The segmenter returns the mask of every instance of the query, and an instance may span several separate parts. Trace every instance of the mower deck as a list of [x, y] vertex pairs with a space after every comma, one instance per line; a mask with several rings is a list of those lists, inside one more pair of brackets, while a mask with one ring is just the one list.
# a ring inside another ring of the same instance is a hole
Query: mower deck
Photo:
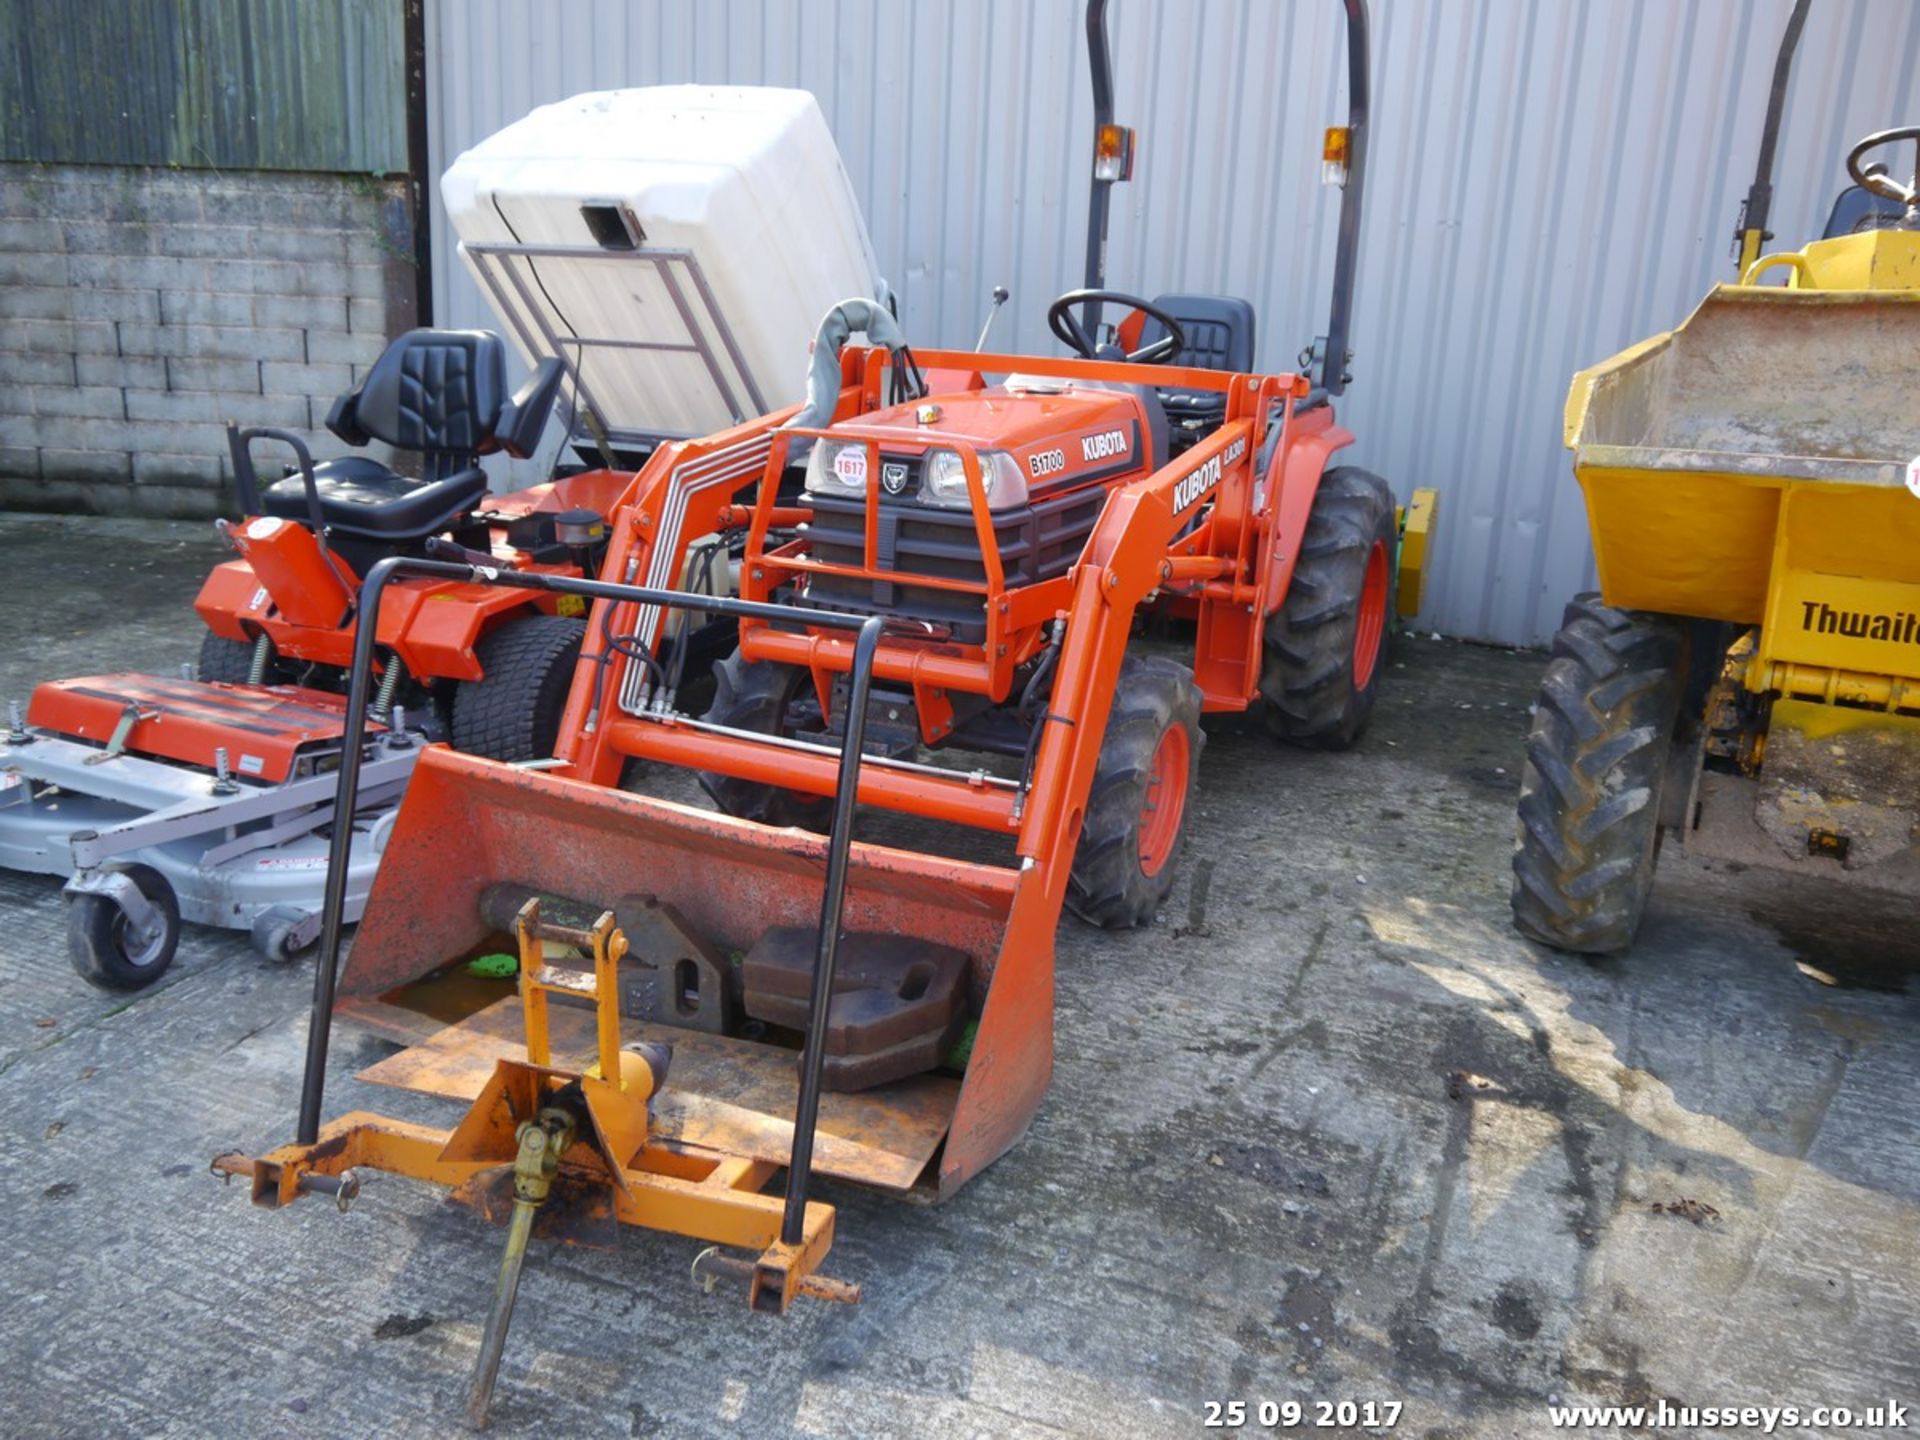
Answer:
[[[344, 701], [336, 695], [291, 686], [266, 690], [131, 674], [87, 677], [38, 686], [24, 727], [0, 735], [0, 866], [69, 877], [70, 892], [93, 889], [106, 866], [132, 861], [153, 868], [171, 889], [182, 921], [254, 930], [262, 946], [299, 949], [318, 934], [317, 882], [325, 872], [336, 785], [332, 770], [344, 730]], [[369, 745], [346, 890], [346, 913], [356, 919], [365, 902], [390, 816], [420, 751], [383, 733]]]

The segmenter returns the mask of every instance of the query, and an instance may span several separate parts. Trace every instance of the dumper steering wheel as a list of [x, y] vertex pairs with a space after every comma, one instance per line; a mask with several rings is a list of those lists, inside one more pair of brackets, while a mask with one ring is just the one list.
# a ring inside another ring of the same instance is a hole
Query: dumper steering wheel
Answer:
[[1185, 348], [1186, 338], [1180, 324], [1171, 314], [1147, 301], [1124, 293], [1100, 289], [1081, 289], [1063, 294], [1053, 302], [1046, 315], [1049, 327], [1054, 336], [1084, 358], [1098, 359], [1098, 347], [1074, 312], [1076, 306], [1112, 303], [1136, 309], [1161, 325], [1166, 332], [1163, 336], [1123, 356], [1128, 363], [1165, 363]]
[[1863, 158], [1868, 152], [1905, 139], [1920, 145], [1920, 126], [1908, 126], [1874, 133], [1859, 141], [1846, 156], [1846, 169], [1851, 179], [1862, 188], [1877, 196], [1911, 208], [1920, 203], [1920, 151], [1916, 158], [1916, 172], [1905, 185], [1894, 179], [1883, 164], [1862, 165]]

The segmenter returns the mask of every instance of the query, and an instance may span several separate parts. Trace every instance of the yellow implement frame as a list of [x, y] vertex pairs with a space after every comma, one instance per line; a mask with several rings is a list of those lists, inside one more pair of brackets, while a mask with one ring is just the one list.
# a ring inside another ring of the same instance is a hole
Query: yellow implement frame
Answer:
[[[618, 979], [628, 942], [609, 910], [589, 930], [544, 923], [536, 897], [527, 899], [515, 918], [526, 1060], [498, 1058], [491, 1077], [458, 1124], [446, 1131], [363, 1112], [350, 1113], [325, 1126], [313, 1144], [284, 1146], [258, 1159], [231, 1153], [213, 1161], [214, 1172], [248, 1177], [255, 1204], [277, 1209], [310, 1192], [332, 1195], [344, 1207], [358, 1192], [360, 1170], [378, 1170], [444, 1186], [488, 1219], [507, 1219], [510, 1228], [498, 1287], [483, 1337], [468, 1406], [470, 1422], [484, 1425], [516, 1294], [525, 1245], [550, 1201], [563, 1213], [552, 1227], [565, 1238], [580, 1238], [600, 1222], [624, 1222], [758, 1254], [751, 1262], [703, 1255], [709, 1280], [724, 1275], [745, 1278], [752, 1309], [784, 1313], [797, 1295], [857, 1303], [859, 1289], [815, 1273], [833, 1243], [834, 1207], [807, 1200], [797, 1243], [782, 1241], [783, 1198], [761, 1192], [780, 1168], [771, 1161], [657, 1139], [651, 1134], [649, 1102], [666, 1078], [672, 1051], [658, 1043], [622, 1048]], [[578, 1071], [553, 1066], [548, 1004], [555, 996], [563, 1003], [589, 1002], [594, 1010], [595, 1062]], [[564, 964], [569, 949], [591, 953], [591, 971]]]

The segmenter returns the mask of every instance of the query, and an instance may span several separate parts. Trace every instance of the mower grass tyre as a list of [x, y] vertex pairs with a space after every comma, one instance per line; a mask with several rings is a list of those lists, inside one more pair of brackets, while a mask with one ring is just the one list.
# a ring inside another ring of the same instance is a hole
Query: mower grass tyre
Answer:
[[68, 912], [70, 961], [81, 977], [98, 988], [116, 991], [140, 990], [156, 981], [173, 962], [181, 927], [178, 903], [170, 884], [156, 869], [140, 863], [112, 863], [102, 868], [127, 876], [157, 913], [158, 925], [150, 934], [136, 934], [125, 911], [110, 895], [82, 893], [71, 895]]
[[1512, 908], [1516, 929], [1530, 938], [1565, 951], [1605, 955], [1629, 946], [1643, 915], [1658, 858], [1661, 792], [1682, 702], [1686, 673], [1686, 637], [1664, 619], [1605, 606], [1595, 595], [1582, 595], [1567, 607], [1537, 699], [1522, 773], [1513, 856]]
[[[202, 681], [236, 684], [249, 684], [256, 642], [249, 640], [234, 640], [209, 631], [202, 638], [196, 670], [197, 677]], [[277, 652], [269, 642], [265, 684], [284, 683], [289, 678]]]
[[474, 648], [484, 671], [481, 680], [460, 682], [452, 702], [451, 737], [455, 749], [508, 764], [551, 756], [585, 634], [584, 620], [534, 613], [507, 622], [485, 634]]
[[1123, 661], [1074, 856], [1066, 898], [1067, 905], [1085, 921], [1109, 930], [1145, 926], [1171, 891], [1184, 838], [1183, 820], [1194, 791], [1204, 737], [1200, 727], [1202, 696], [1189, 668], [1167, 658], [1129, 655]]
[[1355, 466], [1328, 470], [1315, 493], [1287, 597], [1266, 624], [1260, 686], [1267, 729], [1278, 738], [1309, 749], [1344, 750], [1356, 742], [1371, 716], [1394, 603], [1396, 535], [1394, 496], [1384, 480]]
[[[787, 714], [802, 685], [809, 682], [808, 673], [800, 667], [773, 663], [748, 663], [737, 651], [714, 665], [715, 699], [704, 717], [708, 722], [775, 737], [791, 734]], [[795, 826], [824, 833], [831, 825], [832, 799], [704, 770], [698, 774], [703, 789], [724, 813], [771, 826]]]

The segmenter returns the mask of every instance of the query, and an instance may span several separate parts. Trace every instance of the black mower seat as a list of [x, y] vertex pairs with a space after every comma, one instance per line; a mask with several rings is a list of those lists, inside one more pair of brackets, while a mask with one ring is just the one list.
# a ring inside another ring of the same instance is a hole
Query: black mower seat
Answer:
[[[1156, 297], [1152, 304], [1172, 315], [1180, 324], [1186, 344], [1166, 362], [1170, 365], [1216, 370], [1231, 373], [1247, 373], [1253, 370], [1255, 349], [1255, 313], [1250, 302], [1236, 297], [1173, 293]], [[1158, 392], [1171, 424], [1189, 432], [1212, 429], [1224, 420], [1226, 399], [1222, 392], [1185, 392], [1175, 389], [1162, 389]], [[1165, 328], [1150, 317], [1145, 321], [1139, 343], [1145, 345], [1166, 334]]]
[[[475, 466], [438, 480], [420, 481], [401, 476], [371, 457], [349, 456], [316, 464], [315, 477], [322, 520], [329, 529], [388, 540], [418, 539], [439, 532], [478, 505], [486, 493], [487, 476]], [[304, 522], [310, 518], [304, 481], [298, 473], [270, 485], [263, 494], [263, 510], [268, 515]]]
[[[559, 358], [543, 360], [516, 393], [506, 392], [504, 342], [490, 331], [417, 329], [394, 339], [356, 389], [336, 399], [325, 421], [329, 431], [356, 448], [375, 440], [421, 455], [425, 480], [409, 479], [371, 456], [345, 456], [313, 466], [320, 524], [343, 535], [378, 542], [416, 541], [445, 529], [480, 505], [489, 483], [478, 458], [494, 451], [525, 459], [536, 450], [565, 372]], [[311, 524], [314, 516], [303, 478], [297, 471], [257, 494], [260, 513]], [[251, 510], [258, 486], [244, 432], [229, 432], [242, 502]]]

